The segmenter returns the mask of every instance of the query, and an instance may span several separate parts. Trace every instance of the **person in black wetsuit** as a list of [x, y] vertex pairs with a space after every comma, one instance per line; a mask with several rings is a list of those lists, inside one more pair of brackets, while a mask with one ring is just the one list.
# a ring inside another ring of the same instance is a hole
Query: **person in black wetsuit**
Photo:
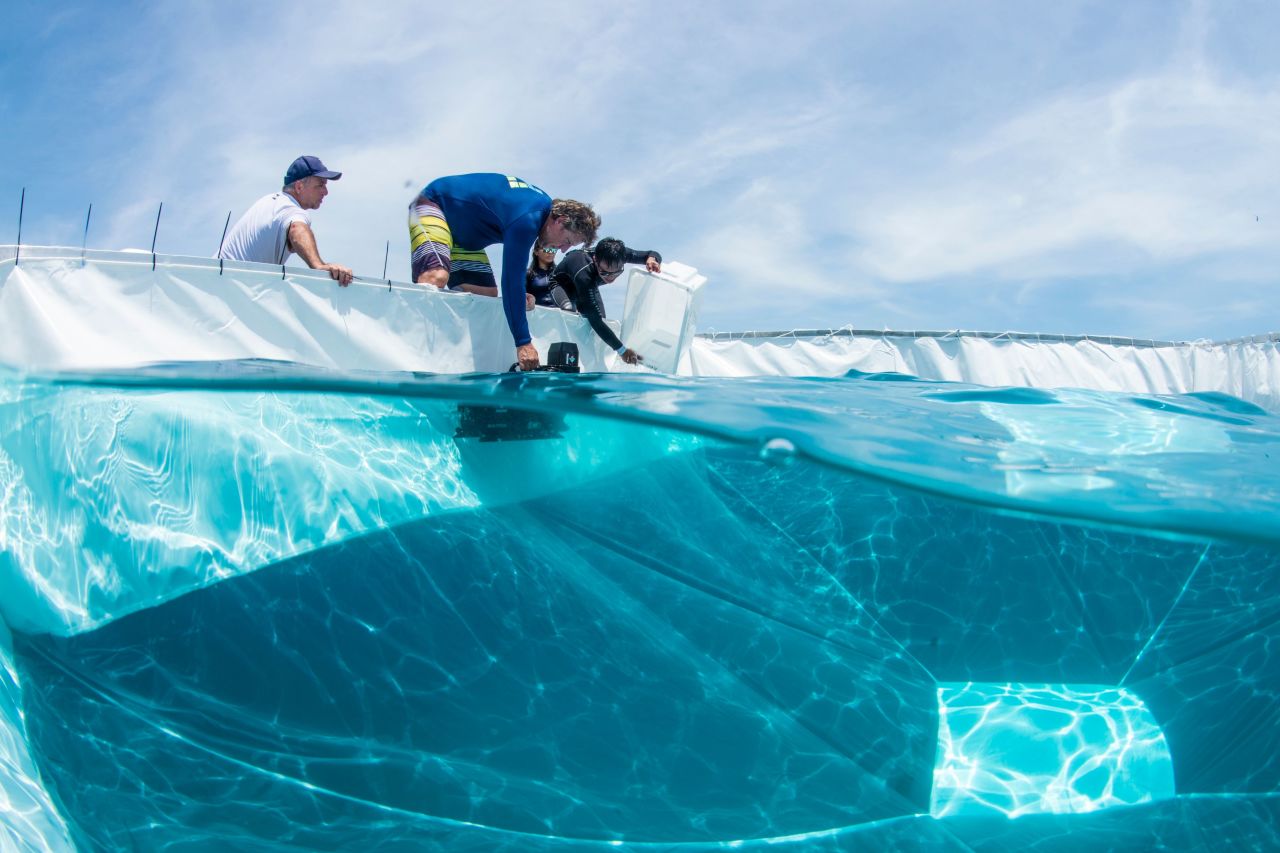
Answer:
[[661, 255], [655, 251], [644, 252], [628, 249], [622, 241], [614, 238], [604, 238], [591, 250], [576, 250], [568, 252], [562, 261], [556, 266], [551, 283], [550, 294], [555, 304], [565, 310], [576, 311], [586, 318], [598, 336], [613, 349], [630, 365], [642, 361], [642, 357], [633, 350], [625, 346], [604, 321], [605, 312], [598, 287], [618, 279], [627, 263], [644, 264], [650, 272], [661, 272]]

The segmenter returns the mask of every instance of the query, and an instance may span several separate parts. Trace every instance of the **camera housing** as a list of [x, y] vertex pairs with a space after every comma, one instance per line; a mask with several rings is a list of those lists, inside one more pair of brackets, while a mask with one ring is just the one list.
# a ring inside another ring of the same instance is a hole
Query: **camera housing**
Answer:
[[579, 352], [577, 344], [570, 342], [555, 342], [550, 345], [546, 365], [538, 369], [566, 373], [580, 373]]
[[[579, 352], [577, 344], [570, 342], [555, 342], [550, 345], [548, 352], [547, 362], [529, 371], [571, 373], [576, 374], [581, 372], [579, 360]], [[509, 372], [521, 372], [520, 366], [517, 362], [510, 367]]]

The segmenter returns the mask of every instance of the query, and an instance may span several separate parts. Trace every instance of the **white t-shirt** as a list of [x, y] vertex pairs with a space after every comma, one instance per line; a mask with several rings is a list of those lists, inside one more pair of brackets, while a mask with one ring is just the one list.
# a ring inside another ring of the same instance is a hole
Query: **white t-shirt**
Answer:
[[278, 192], [263, 197], [250, 207], [229, 231], [219, 256], [224, 259], [283, 265], [292, 253], [288, 248], [287, 235], [291, 223], [300, 221], [310, 226], [310, 217], [307, 211], [301, 208], [295, 199], [285, 192]]

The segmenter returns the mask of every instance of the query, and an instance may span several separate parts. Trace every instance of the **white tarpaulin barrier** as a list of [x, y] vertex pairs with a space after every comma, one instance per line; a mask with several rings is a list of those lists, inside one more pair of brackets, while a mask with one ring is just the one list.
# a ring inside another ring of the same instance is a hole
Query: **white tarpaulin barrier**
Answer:
[[[343, 289], [326, 275], [303, 269], [159, 256], [135, 253], [89, 252], [82, 262], [79, 250], [24, 247], [15, 265], [13, 247], [0, 247], [0, 363], [26, 370], [127, 367], [156, 362], [253, 358], [276, 359], [347, 370], [400, 370], [451, 373], [507, 371], [516, 358], [500, 299], [362, 279]], [[611, 370], [620, 361], [581, 317], [552, 308], [538, 308], [527, 315], [534, 342], [544, 358], [552, 341], [577, 342], [584, 371]]]
[[[0, 363], [23, 370], [126, 367], [155, 362], [263, 358], [350, 370], [404, 370], [449, 373], [505, 371], [514, 360], [514, 349], [498, 299], [430, 290], [419, 286], [359, 279], [346, 289], [311, 270], [134, 253], [24, 247], [16, 264], [14, 246], [0, 247]], [[1074, 387], [1142, 393], [1221, 392], [1280, 410], [1280, 334], [1214, 343], [1183, 343], [1053, 335], [850, 331], [732, 334], [693, 338], [704, 277], [679, 264], [665, 264], [662, 276], [635, 271], [629, 281], [622, 338], [656, 368], [696, 376], [839, 376], [849, 371], [888, 372], [992, 386]], [[550, 342], [577, 342], [584, 371], [628, 370], [578, 315], [540, 307], [528, 315], [534, 342], [545, 357]]]
[[716, 335], [697, 339], [690, 349], [690, 373], [708, 376], [786, 375], [799, 376], [839, 376], [853, 370], [870, 373], [895, 372], [925, 378], [993, 386], [1070, 387], [1142, 393], [1218, 392], [1240, 397], [1272, 410], [1280, 409], [1280, 334], [1231, 341], [1179, 343], [1110, 338], [958, 332], [952, 333], [833, 331], [827, 332]]

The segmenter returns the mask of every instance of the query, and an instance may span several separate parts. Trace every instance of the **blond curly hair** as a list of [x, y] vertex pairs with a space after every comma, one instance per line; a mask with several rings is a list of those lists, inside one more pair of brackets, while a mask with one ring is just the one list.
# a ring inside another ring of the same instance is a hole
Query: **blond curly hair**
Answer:
[[600, 225], [602, 221], [600, 215], [596, 214], [590, 205], [572, 199], [553, 199], [550, 215], [554, 217], [562, 217], [566, 228], [583, 238], [584, 243], [589, 246], [595, 242]]

